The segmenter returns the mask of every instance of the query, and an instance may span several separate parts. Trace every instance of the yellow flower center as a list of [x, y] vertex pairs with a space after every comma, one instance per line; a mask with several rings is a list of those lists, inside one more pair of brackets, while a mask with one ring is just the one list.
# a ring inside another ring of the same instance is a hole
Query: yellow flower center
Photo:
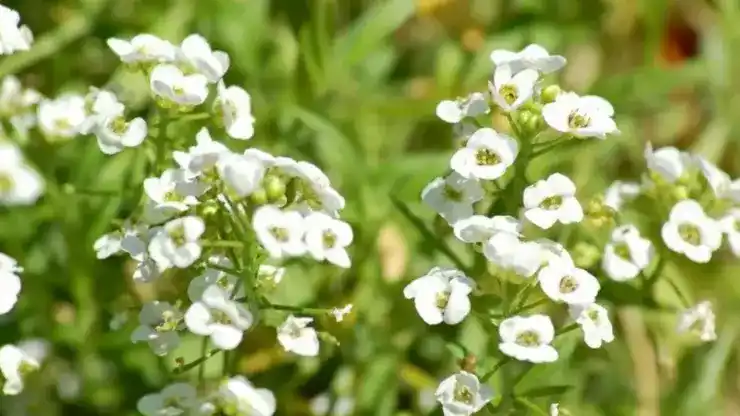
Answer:
[[499, 92], [500, 95], [507, 104], [511, 105], [517, 100], [518, 96], [518, 90], [516, 86], [511, 84], [507, 84], [500, 87]]
[[561, 279], [559, 284], [559, 288], [560, 292], [564, 294], [568, 294], [574, 292], [578, 287], [578, 283], [576, 279], [570, 276], [566, 276]]
[[540, 342], [540, 338], [538, 333], [532, 330], [524, 331], [517, 335], [515, 343], [521, 346], [527, 347], [531, 347], [538, 346]]
[[582, 115], [575, 111], [571, 112], [568, 118], [568, 124], [571, 129], [575, 129], [588, 127], [591, 123], [591, 119], [587, 116]]
[[275, 226], [273, 226], [269, 228], [269, 229], [270, 234], [278, 241], [284, 243], [288, 241], [289, 239], [289, 233], [287, 229]]
[[14, 182], [12, 176], [6, 173], [0, 173], [0, 195], [8, 193], [12, 190], [14, 186]]
[[322, 238], [322, 241], [325, 248], [330, 249], [328, 248], [332, 248], [335, 246], [337, 239], [337, 235], [330, 231], [324, 231]]
[[621, 242], [614, 245], [614, 253], [621, 258], [627, 261], [631, 261], [631, 256], [630, 251], [626, 243], [622, 242]]
[[476, 153], [476, 164], [483, 166], [492, 166], [497, 164], [501, 162], [501, 160], [497, 153], [496, 153], [490, 149], [485, 148], [479, 149]]
[[454, 401], [460, 402], [468, 404], [472, 403], [474, 396], [468, 387], [460, 383], [456, 383], [453, 393]]
[[700, 245], [701, 241], [701, 234], [699, 228], [695, 225], [687, 223], [679, 225], [678, 230], [680, 237], [686, 242], [692, 245]]
[[176, 247], [182, 247], [186, 242], [184, 226], [180, 225], [175, 227], [170, 230], [168, 230], [168, 234]]
[[126, 131], [128, 127], [128, 123], [126, 121], [123, 117], [117, 117], [111, 121], [108, 126], [110, 130], [119, 135], [123, 135]]
[[556, 195], [557, 196], [552, 196], [547, 198], [543, 200], [541, 204], [540, 203], [541, 208], [549, 210], [554, 210], [560, 208], [563, 202], [563, 200], [562, 196]]
[[463, 195], [462, 191], [460, 191], [448, 185], [445, 185], [444, 188], [443, 192], [445, 199], [456, 202], [458, 202], [462, 201]]
[[436, 305], [438, 309], [445, 309], [449, 302], [449, 299], [450, 295], [448, 292], [445, 291], [437, 293], [436, 298]]

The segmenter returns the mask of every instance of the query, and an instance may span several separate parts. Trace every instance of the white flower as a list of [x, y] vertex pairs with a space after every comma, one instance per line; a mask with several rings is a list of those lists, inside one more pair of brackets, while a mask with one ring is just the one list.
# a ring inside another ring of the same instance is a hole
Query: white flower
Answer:
[[233, 154], [222, 155], [217, 165], [219, 176], [225, 183], [233, 193], [240, 197], [245, 197], [250, 195], [261, 187], [266, 170], [264, 163], [257, 158], [239, 154]]
[[710, 261], [713, 252], [720, 247], [722, 240], [722, 230], [718, 222], [707, 216], [699, 203], [691, 199], [681, 201], [674, 205], [670, 212], [669, 219], [662, 227], [661, 234], [664, 242], [668, 248], [675, 252], [683, 254], [691, 260], [698, 263], [706, 263]]
[[160, 267], [165, 268], [173, 267], [184, 268], [189, 267], [200, 257], [202, 250], [199, 240], [202, 235], [205, 231], [205, 224], [201, 218], [193, 216], [188, 216], [172, 220], [165, 224], [161, 231], [154, 236], [149, 243], [148, 250], [151, 257]]
[[294, 256], [302, 256], [306, 251], [306, 246], [303, 240], [305, 232], [306, 226], [304, 217], [299, 213], [295, 211], [283, 211], [276, 207], [270, 205], [266, 205], [258, 208], [255, 212], [253, 218], [253, 227], [257, 238], [263, 247], [267, 250], [271, 257], [277, 259]]
[[507, 168], [513, 164], [518, 154], [518, 145], [516, 141], [507, 135], [498, 133], [490, 128], [481, 128], [474, 133], [467, 142], [465, 147], [458, 150], [452, 157], [450, 163], [451, 168], [465, 178], [473, 178], [491, 180], [499, 178], [505, 173]]
[[740, 208], [734, 208], [729, 210], [725, 216], [721, 219], [719, 223], [722, 230], [727, 236], [728, 242], [733, 253], [736, 257], [740, 257]]
[[53, 100], [42, 100], [38, 107], [37, 114], [39, 126], [42, 132], [49, 138], [60, 138], [69, 139], [80, 134], [80, 130], [87, 118], [85, 100], [82, 96], [71, 94], [67, 94], [59, 97]]
[[440, 177], [436, 178], [425, 187], [421, 195], [422, 200], [433, 209], [449, 223], [453, 224], [459, 220], [473, 216], [473, 203], [482, 200], [485, 193], [477, 179], [467, 179], [455, 172], [444, 178]]
[[218, 84], [218, 95], [214, 105], [216, 113], [220, 115], [221, 120], [224, 124], [227, 134], [232, 138], [245, 140], [251, 138], [254, 134], [254, 124], [255, 120], [252, 114], [251, 105], [251, 97], [245, 90], [237, 86], [231, 86], [227, 88], [221, 80]]
[[22, 162], [13, 162], [3, 151], [4, 144], [0, 142], [0, 205], [34, 205], [43, 192], [45, 187], [43, 179], [39, 173]]
[[677, 329], [678, 333], [689, 333], [696, 334], [702, 341], [707, 342], [716, 340], [717, 336], [715, 330], [715, 316], [712, 310], [712, 304], [708, 301], [704, 301], [697, 304], [697, 305], [682, 312], [679, 318]]
[[17, 302], [19, 293], [21, 289], [21, 281], [18, 276], [9, 270], [3, 270], [0, 266], [0, 315], [4, 315], [12, 310]]
[[139, 34], [127, 41], [119, 38], [109, 38], [106, 43], [114, 53], [119, 56], [122, 62], [131, 64], [136, 63], [155, 63], [172, 62], [175, 58], [176, 47], [167, 41], [150, 34]]
[[469, 314], [471, 307], [469, 296], [475, 288], [475, 282], [460, 271], [452, 268], [434, 267], [425, 275], [414, 280], [405, 287], [403, 292], [405, 299], [413, 299], [417, 311], [422, 319], [429, 325], [436, 325], [444, 322], [449, 325], [457, 325]]
[[12, 126], [24, 135], [26, 134], [29, 128], [33, 127], [36, 123], [36, 115], [33, 106], [37, 104], [41, 101], [42, 97], [36, 90], [30, 89], [24, 89], [19, 80], [15, 76], [9, 75], [3, 78], [0, 87], [0, 117], [9, 117]]
[[594, 302], [600, 289], [600, 285], [597, 279], [587, 271], [566, 263], [556, 262], [552, 262], [541, 269], [538, 274], [538, 280], [544, 293], [552, 300], [558, 302], [563, 302], [569, 304], [588, 304]]
[[584, 335], [584, 342], [591, 348], [600, 348], [603, 343], [611, 343], [614, 339], [612, 324], [609, 319], [608, 312], [605, 308], [595, 303], [590, 304], [574, 305], [570, 305], [569, 310], [571, 317], [580, 325]]
[[79, 130], [81, 134], [89, 134], [101, 125], [108, 118], [113, 117], [122, 116], [125, 110], [124, 105], [118, 101], [116, 95], [109, 91], [100, 89], [95, 87], [91, 87], [85, 98], [87, 117], [80, 127]]
[[256, 388], [245, 378], [241, 376], [234, 376], [224, 381], [221, 385], [218, 392], [219, 400], [217, 400], [221, 405], [223, 410], [229, 410], [221, 414], [239, 416], [272, 416], [276, 410], [276, 400], [274, 395], [270, 390], [262, 388]]
[[516, 73], [510, 65], [501, 65], [496, 67], [493, 77], [493, 82], [489, 82], [489, 89], [494, 101], [503, 111], [510, 112], [517, 109], [533, 96], [536, 83], [539, 77], [539, 73], [535, 70], [531, 69], [524, 69]]
[[203, 293], [201, 300], [192, 304], [185, 314], [185, 323], [190, 331], [197, 335], [208, 336], [216, 347], [226, 350], [233, 350], [242, 342], [243, 332], [251, 327], [254, 321], [252, 314], [242, 305], [230, 299], [227, 293], [217, 285], [210, 285]]
[[493, 263], [507, 270], [512, 270], [517, 274], [524, 277], [531, 277], [538, 271], [542, 264], [543, 258], [543, 250], [539, 243], [532, 241], [521, 241], [517, 235], [503, 232], [495, 235], [484, 244], [483, 248], [483, 252], [486, 258]]
[[139, 326], [135, 329], [131, 335], [131, 343], [147, 342], [154, 353], [159, 356], [163, 356], [177, 348], [180, 344], [180, 339], [177, 331], [181, 328], [182, 313], [174, 306], [167, 302], [153, 301], [144, 304], [139, 314]]
[[303, 356], [318, 356], [320, 344], [316, 330], [308, 325], [313, 322], [313, 318], [307, 317], [296, 317], [289, 315], [285, 322], [277, 329], [277, 338], [279, 342], [285, 350]]
[[693, 163], [697, 166], [710, 187], [717, 198], [723, 198], [727, 197], [731, 190], [732, 182], [730, 176], [715, 165], [703, 157], [698, 155], [692, 155]]
[[606, 245], [604, 255], [602, 259], [602, 267], [610, 278], [617, 281], [624, 281], [633, 279], [639, 275], [650, 263], [654, 255], [654, 249], [652, 244], [649, 240], [642, 237], [636, 227], [632, 225], [626, 225], [615, 228], [612, 232], [611, 241]]
[[285, 273], [286, 269], [282, 267], [278, 267], [266, 264], [259, 265], [258, 274], [258, 282], [261, 284], [265, 284], [270, 286], [274, 286], [280, 283]]
[[309, 204], [311, 208], [320, 209], [330, 215], [335, 216], [336, 212], [343, 209], [345, 205], [345, 200], [335, 189], [331, 187], [330, 180], [322, 170], [313, 164], [305, 161], [296, 161], [292, 159], [284, 157], [278, 157], [274, 159], [274, 163], [277, 167], [288, 175], [300, 179], [302, 183], [302, 198]]
[[603, 98], [596, 96], [580, 96], [571, 92], [559, 94], [553, 103], [544, 104], [542, 115], [546, 123], [552, 128], [557, 131], [579, 137], [595, 137], [604, 140], [608, 134], [617, 134], [619, 131], [613, 119], [614, 110], [611, 104]]
[[200, 35], [196, 34], [192, 34], [183, 40], [178, 51], [177, 57], [179, 62], [205, 76], [209, 82], [214, 83], [218, 82], [229, 68], [230, 62], [229, 55], [222, 51], [212, 51], [210, 46], [206, 39]]
[[39, 368], [39, 364], [33, 357], [14, 345], [7, 344], [0, 348], [0, 382], [4, 382], [2, 389], [3, 394], [8, 395], [17, 395], [23, 390], [25, 376], [35, 371]]
[[443, 414], [446, 416], [469, 416], [481, 410], [493, 397], [493, 391], [486, 384], [481, 384], [476, 375], [465, 371], [461, 371], [447, 378], [441, 382], [436, 390], [435, 395], [436, 399], [443, 406]]
[[525, 210], [524, 215], [529, 221], [543, 229], [549, 229], [557, 222], [567, 224], [580, 222], [584, 216], [582, 207], [575, 196], [576, 190], [575, 184], [567, 177], [559, 173], [554, 173], [545, 180], [540, 180], [524, 189], [523, 197]]
[[557, 403], [552, 403], [550, 406], [550, 416], [559, 416], [560, 412], [559, 411], [559, 404]]
[[[194, 302], [201, 300], [204, 292], [211, 285], [217, 285], [234, 298], [242, 298], [245, 294], [243, 286], [234, 292], [239, 285], [240, 277], [214, 268], [205, 267], [204, 273], [190, 281], [187, 292], [190, 300]], [[209, 258], [208, 263], [218, 266], [232, 268], [233, 264], [227, 257], [220, 255], [216, 255]], [[259, 266], [261, 270], [265, 266]]]
[[203, 126], [196, 135], [196, 145], [189, 148], [187, 152], [177, 151], [173, 151], [173, 159], [177, 162], [181, 169], [188, 171], [193, 176], [197, 176], [216, 167], [218, 163], [222, 158], [231, 154], [230, 150], [226, 146], [219, 142], [213, 140], [207, 128]]
[[490, 110], [485, 95], [476, 91], [466, 97], [455, 100], [444, 100], [439, 103], [436, 108], [436, 114], [439, 118], [448, 123], [455, 124], [460, 122], [466, 117], [475, 117], [479, 115], [488, 113]]
[[100, 260], [108, 258], [116, 254], [121, 251], [121, 244], [122, 236], [118, 233], [108, 233], [98, 238], [93, 244], [93, 248], [96, 252], [96, 258]]
[[119, 153], [127, 147], [137, 147], [143, 142], [148, 133], [146, 121], [141, 118], [136, 118], [130, 121], [126, 121], [122, 116], [109, 117], [100, 122], [99, 127], [95, 130], [98, 146], [102, 152], [109, 155]]
[[189, 415], [191, 411], [194, 411], [198, 402], [196, 388], [187, 383], [174, 383], [167, 386], [158, 393], [150, 394], [143, 397], [137, 402], [137, 410], [145, 416], [168, 416]]
[[341, 322], [345, 319], [343, 318], [350, 313], [353, 307], [353, 305], [352, 304], [348, 304], [341, 308], [333, 308], [331, 312], [330, 312], [336, 321], [337, 322]]
[[159, 97], [173, 103], [185, 106], [193, 106], [201, 104], [205, 101], [208, 95], [208, 81], [205, 76], [200, 74], [184, 75], [180, 69], [173, 65], [167, 64], [160, 64], [153, 69], [150, 78], [150, 86], [153, 93]]
[[646, 160], [648, 169], [654, 174], [659, 176], [665, 181], [669, 183], [673, 183], [683, 176], [692, 163], [691, 156], [684, 152], [680, 151], [674, 147], [663, 147], [654, 151], [650, 142], [647, 142], [644, 152], [644, 156]]
[[620, 210], [625, 202], [633, 199], [640, 194], [641, 190], [640, 184], [632, 182], [628, 182], [616, 180], [607, 189], [604, 194], [604, 204], [610, 207], [616, 211]]
[[33, 36], [29, 28], [25, 25], [19, 26], [20, 22], [20, 15], [14, 10], [0, 4], [0, 55], [10, 55], [18, 51], [26, 51], [30, 49], [33, 42]]
[[165, 217], [181, 212], [187, 211], [190, 207], [199, 204], [198, 197], [204, 192], [205, 187], [196, 180], [190, 179], [186, 171], [175, 169], [169, 169], [164, 171], [160, 177], [152, 177], [144, 180], [144, 190], [146, 194], [158, 210], [162, 212]]
[[352, 228], [346, 222], [333, 218], [326, 214], [319, 212], [310, 213], [304, 220], [305, 227], [305, 237], [306, 249], [316, 260], [321, 261], [325, 260], [342, 268], [349, 268], [351, 265], [351, 261], [347, 252], [346, 247], [352, 242], [353, 236]]
[[557, 360], [559, 354], [550, 344], [554, 338], [554, 328], [552, 322], [548, 316], [538, 314], [527, 317], [517, 316], [504, 320], [499, 327], [499, 334], [500, 340], [499, 349], [505, 354], [521, 361], [526, 361], [537, 363], [553, 362]]
[[455, 236], [460, 240], [466, 243], [484, 243], [499, 232], [505, 232], [518, 235], [521, 228], [520, 222], [514, 217], [503, 215], [490, 218], [482, 215], [475, 215], [455, 222], [453, 228]]
[[505, 65], [510, 66], [515, 73], [526, 69], [533, 69], [545, 74], [559, 70], [566, 64], [566, 60], [563, 56], [555, 55], [551, 56], [547, 50], [541, 46], [536, 44], [530, 44], [519, 52], [513, 52], [506, 50], [494, 50], [490, 56], [491, 61], [497, 66], [501, 66]]
[[[140, 225], [133, 225], [127, 220], [120, 229], [104, 235], [98, 238], [93, 244], [93, 248], [96, 252], [96, 257], [100, 260], [105, 259], [122, 251], [132, 254], [132, 258], [141, 259], [141, 257], [137, 257], [146, 250], [146, 244], [138, 236], [148, 232], [147, 227]], [[122, 243], [125, 239], [126, 243]]]

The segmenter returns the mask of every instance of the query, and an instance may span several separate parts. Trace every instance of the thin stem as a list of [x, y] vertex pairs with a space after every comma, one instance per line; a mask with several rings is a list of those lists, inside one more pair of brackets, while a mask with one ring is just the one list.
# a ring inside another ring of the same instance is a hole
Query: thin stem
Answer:
[[207, 267], [210, 268], [214, 269], [230, 274], [237, 276], [241, 274], [242, 273], [238, 270], [233, 268], [220, 265], [216, 264], [209, 263]]
[[[198, 385], [202, 387], [204, 386], [205, 378], [205, 359], [199, 362], [198, 377]], [[201, 345], [201, 358], [207, 357], [208, 353], [208, 347], [209, 337], [203, 337]]]
[[194, 113], [192, 114], [188, 114], [177, 118], [173, 123], [177, 123], [193, 121], [202, 120], [206, 119], [211, 118], [211, 114], [207, 113]]
[[576, 323], [571, 323], [571, 324], [558, 330], [555, 335], [556, 337], [562, 335], [563, 335], [576, 329], [580, 326]]
[[318, 308], [307, 308], [289, 305], [273, 304], [268, 301], [263, 299], [261, 306], [266, 309], [286, 311], [299, 313], [313, 315], [321, 315], [330, 313], [332, 309]]
[[237, 241], [230, 241], [226, 240], [212, 241], [203, 240], [200, 244], [204, 247], [210, 247], [233, 248], [244, 248], [244, 243]]
[[215, 349], [210, 351], [209, 351], [203, 356], [189, 363], [183, 365], [174, 369], [173, 372], [176, 375], [184, 373], [200, 365], [217, 354], [223, 351], [219, 349]]
[[692, 304], [682, 291], [680, 289], [674, 280], [670, 278], [666, 278], [668, 279], [665, 279], [673, 289], [680, 300], [683, 306], [687, 308], [691, 307]]
[[547, 298], [543, 298], [525, 305], [521, 306], [518, 308], [512, 311], [512, 315], [516, 315], [521, 313], [532, 309], [538, 306], [548, 303], [549, 300]]
[[163, 165], [165, 157], [167, 145], [167, 127], [170, 121], [169, 116], [166, 110], [160, 108], [159, 110], [160, 119], [158, 129], [158, 133], [156, 141], [156, 148], [155, 171], [159, 169]]
[[511, 357], [507, 356], [499, 360], [493, 368], [482, 376], [480, 380], [484, 382], [488, 381], [493, 375], [505, 365], [510, 362], [511, 362]]
[[533, 403], [527, 399], [522, 397], [515, 397], [515, 401], [521, 404], [531, 410], [535, 412], [536, 414], [544, 416], [548, 416], [548, 413], [541, 409]]

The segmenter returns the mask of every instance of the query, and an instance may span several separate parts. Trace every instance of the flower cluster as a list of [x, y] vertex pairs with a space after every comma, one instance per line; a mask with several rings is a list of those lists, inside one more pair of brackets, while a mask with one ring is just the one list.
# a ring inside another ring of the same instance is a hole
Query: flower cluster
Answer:
[[[470, 312], [481, 293], [473, 277], [485, 273], [519, 283], [519, 291], [513, 299], [503, 298], [503, 313], [485, 318], [498, 330], [500, 352], [509, 358], [541, 364], [558, 360], [558, 352], [552, 344], [557, 334], [581, 327], [586, 345], [594, 349], [615, 340], [607, 309], [595, 302], [602, 285], [597, 275], [619, 282], [642, 278], [648, 290], [660, 274], [665, 255], [658, 260], [654, 243], [642, 236], [637, 224], [619, 214], [630, 202], [652, 197], [657, 206], [665, 207], [661, 232], [665, 248], [696, 262], [707, 262], [721, 245], [723, 232], [736, 255], [740, 241], [740, 180], [731, 181], [728, 175], [705, 159], [670, 147], [653, 151], [649, 144], [645, 154], [649, 172], [640, 182], [616, 182], [601, 196], [582, 206], [576, 184], [561, 172], [531, 182], [525, 171], [530, 161], [559, 147], [589, 138], [602, 140], [619, 132], [611, 103], [598, 96], [581, 96], [544, 83], [543, 75], [559, 70], [567, 61], [562, 56], [552, 56], [540, 45], [531, 45], [519, 52], [496, 50], [490, 55], [495, 68], [486, 93], [475, 92], [463, 98], [442, 101], [435, 110], [439, 119], [453, 125], [462, 142], [450, 159], [448, 175], [434, 179], [421, 193], [421, 199], [449, 224], [456, 238], [484, 256], [486, 268], [471, 268], [453, 254], [449, 254], [458, 269], [436, 267], [404, 288], [404, 297], [412, 299], [421, 318], [428, 324], [458, 325]], [[469, 415], [479, 410], [493, 396], [483, 389], [469, 367], [441, 383], [437, 395], [446, 415]], [[585, 256], [572, 257], [567, 239], [551, 240], [553, 233], [567, 228], [612, 227], [610, 239], [603, 244], [600, 273], [597, 261], [586, 261]], [[696, 330], [704, 341], [714, 339], [714, 317], [708, 302], [687, 310], [680, 319], [679, 331]], [[522, 314], [543, 303], [544, 299], [567, 306], [573, 324], [557, 331], [552, 319], [546, 314]], [[497, 111], [508, 120], [509, 130], [503, 133], [485, 125]], [[544, 298], [537, 302], [525, 303], [538, 285]], [[649, 279], [647, 269], [654, 269]]]

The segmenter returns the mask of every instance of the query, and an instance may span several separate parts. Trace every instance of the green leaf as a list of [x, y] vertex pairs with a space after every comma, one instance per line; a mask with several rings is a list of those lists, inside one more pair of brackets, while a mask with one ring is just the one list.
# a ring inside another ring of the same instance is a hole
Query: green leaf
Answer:
[[574, 387], [571, 385], [553, 385], [551, 386], [539, 387], [530, 389], [525, 391], [521, 393], [516, 393], [517, 396], [530, 398], [534, 398], [550, 396], [561, 395], [565, 393]]
[[468, 354], [466, 347], [454, 341], [446, 342], [446, 347], [450, 352], [456, 359], [461, 359], [465, 358]]

